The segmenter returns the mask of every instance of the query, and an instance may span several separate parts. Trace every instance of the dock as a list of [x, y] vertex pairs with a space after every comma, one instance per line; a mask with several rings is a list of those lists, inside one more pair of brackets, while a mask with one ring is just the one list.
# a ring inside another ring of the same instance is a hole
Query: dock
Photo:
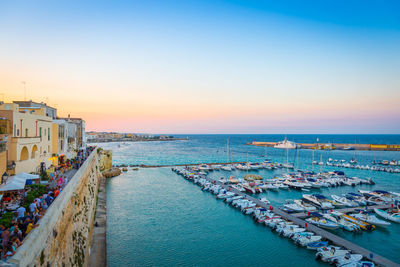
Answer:
[[363, 255], [363, 257], [373, 262], [379, 266], [396, 267], [400, 267], [400, 264], [394, 262], [382, 256], [362, 247], [351, 242], [332, 233], [318, 227], [307, 222], [307, 228], [306, 226], [306, 222], [300, 218], [286, 212], [269, 204], [267, 204], [245, 193], [239, 191], [231, 187], [220, 182], [210, 178], [205, 178], [213, 183], [217, 184], [224, 188], [225, 190], [233, 192], [246, 198], [252, 201], [257, 204], [257, 205], [266, 209], [271, 209], [276, 214], [287, 220], [291, 221], [296, 224], [307, 229], [309, 231], [311, 231], [320, 236], [328, 240], [332, 243], [337, 246], [343, 247], [357, 254]]
[[[296, 143], [300, 149], [304, 149], [327, 150], [345, 150], [349, 148], [353, 150], [359, 150], [382, 151], [400, 151], [400, 144], [362, 144], [340, 143]], [[267, 147], [274, 147], [279, 142], [272, 142], [254, 141], [252, 142], [247, 144], [247, 145]]]

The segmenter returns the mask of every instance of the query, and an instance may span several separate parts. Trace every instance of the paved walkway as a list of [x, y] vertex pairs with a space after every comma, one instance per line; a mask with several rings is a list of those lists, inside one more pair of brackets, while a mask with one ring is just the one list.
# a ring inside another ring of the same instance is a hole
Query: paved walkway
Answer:
[[96, 210], [95, 225], [93, 229], [91, 244], [90, 252], [90, 256], [88, 266], [99, 267], [107, 267], [106, 242], [106, 220], [107, 216], [106, 211], [106, 178], [102, 177], [101, 176], [100, 181], [98, 199]]

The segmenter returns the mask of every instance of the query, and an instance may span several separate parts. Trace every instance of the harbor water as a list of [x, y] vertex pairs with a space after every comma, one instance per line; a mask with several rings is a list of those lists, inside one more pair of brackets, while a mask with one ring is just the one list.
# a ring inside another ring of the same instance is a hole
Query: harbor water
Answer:
[[[315, 259], [315, 252], [297, 246], [290, 240], [279, 236], [268, 228], [254, 223], [252, 219], [200, 189], [167, 168], [141, 168], [137, 171], [129, 171], [107, 181], [107, 254], [109, 266], [165, 266], [169, 265], [192, 266], [242, 266], [246, 265], [259, 266], [264, 265], [286, 266], [295, 264], [297, 266], [314, 266], [323, 264]], [[107, 143], [97, 144], [106, 149], [112, 149], [114, 164], [128, 164], [165, 165], [228, 161], [226, 146], [228, 137], [230, 145], [229, 160], [260, 162], [266, 157], [279, 163], [286, 160], [284, 150], [249, 146], [244, 144], [253, 141], [278, 141], [284, 139], [283, 135], [193, 135], [187, 140], [167, 142], [143, 142]], [[356, 176], [362, 178], [371, 177], [377, 185], [347, 186], [314, 190], [327, 196], [349, 192], [355, 192], [359, 189], [371, 190], [380, 189], [400, 192], [400, 174], [322, 166], [312, 166], [312, 150], [290, 150], [288, 159], [301, 169], [319, 171], [342, 170], [349, 176]], [[333, 231], [338, 235], [394, 261], [400, 264], [400, 243], [400, 224], [393, 223], [386, 229], [378, 229], [371, 232], [351, 233], [340, 230]], [[350, 160], [355, 157], [360, 164], [369, 164], [373, 161], [400, 159], [400, 152], [370, 151], [314, 151], [314, 157], [318, 162], [322, 156], [323, 162], [329, 158]], [[381, 143], [400, 143], [400, 135], [363, 135], [359, 136], [341, 135], [324, 135], [319, 137], [320, 142], [340, 142]], [[282, 191], [275, 192], [269, 191], [260, 195], [268, 198], [273, 205], [280, 206], [288, 199], [300, 198], [304, 192], [294, 190]], [[243, 177], [247, 171], [216, 171], [209, 173], [210, 177], [218, 178], [231, 176]], [[250, 172], [266, 178], [272, 178], [286, 171], [281, 169], [276, 171], [262, 170]], [[288, 139], [299, 142], [315, 142], [316, 136], [306, 135], [288, 135]]]

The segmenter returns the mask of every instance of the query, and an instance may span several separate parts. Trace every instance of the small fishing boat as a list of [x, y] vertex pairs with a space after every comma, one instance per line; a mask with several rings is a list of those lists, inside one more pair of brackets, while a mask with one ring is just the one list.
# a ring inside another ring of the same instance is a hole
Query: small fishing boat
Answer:
[[385, 219], [398, 223], [400, 223], [400, 213], [397, 212], [387, 211], [380, 209], [375, 208], [374, 211], [376, 214]]

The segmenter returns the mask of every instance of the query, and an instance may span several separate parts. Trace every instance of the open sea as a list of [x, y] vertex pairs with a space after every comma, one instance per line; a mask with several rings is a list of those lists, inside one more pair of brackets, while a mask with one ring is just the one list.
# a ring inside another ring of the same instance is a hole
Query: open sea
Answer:
[[[254, 223], [252, 219], [233, 208], [171, 171], [169, 167], [161, 168], [142, 168], [138, 171], [130, 170], [117, 177], [107, 180], [107, 257], [109, 266], [282, 266], [309, 266], [326, 265], [315, 259], [315, 252], [297, 246], [290, 240], [279, 236], [268, 228]], [[113, 164], [164, 165], [221, 162], [227, 162], [226, 142], [229, 137], [231, 161], [263, 162], [266, 157], [275, 162], [285, 162], [285, 150], [244, 145], [252, 141], [282, 141], [285, 135], [188, 135], [190, 140], [172, 141], [101, 143], [96, 145], [113, 150]], [[378, 189], [400, 192], [400, 174], [322, 166], [312, 166], [312, 151], [300, 149], [297, 155], [295, 150], [289, 150], [289, 160], [301, 169], [318, 171], [341, 170], [349, 176], [356, 176], [361, 178], [372, 177], [376, 185], [349, 186], [311, 190], [326, 195], [355, 192], [359, 189], [371, 190]], [[371, 250], [400, 264], [400, 224], [393, 223], [386, 229], [378, 229], [372, 232], [352, 233], [335, 230], [336, 234]], [[400, 135], [287, 135], [288, 139], [295, 142], [314, 143], [318, 137], [320, 142], [349, 143], [400, 144]], [[341, 151], [314, 151], [314, 157], [318, 162], [321, 158], [325, 163], [328, 158], [349, 160], [354, 157], [363, 165], [370, 164], [374, 160], [400, 160], [400, 152], [372, 151]], [[275, 192], [267, 192], [260, 195], [266, 197], [275, 205], [282, 205], [286, 199], [299, 199], [304, 192], [292, 190]], [[209, 175], [216, 178], [233, 176], [244, 177], [246, 171], [214, 171]], [[282, 170], [270, 171], [269, 170], [252, 171], [268, 179], [281, 175]]]

